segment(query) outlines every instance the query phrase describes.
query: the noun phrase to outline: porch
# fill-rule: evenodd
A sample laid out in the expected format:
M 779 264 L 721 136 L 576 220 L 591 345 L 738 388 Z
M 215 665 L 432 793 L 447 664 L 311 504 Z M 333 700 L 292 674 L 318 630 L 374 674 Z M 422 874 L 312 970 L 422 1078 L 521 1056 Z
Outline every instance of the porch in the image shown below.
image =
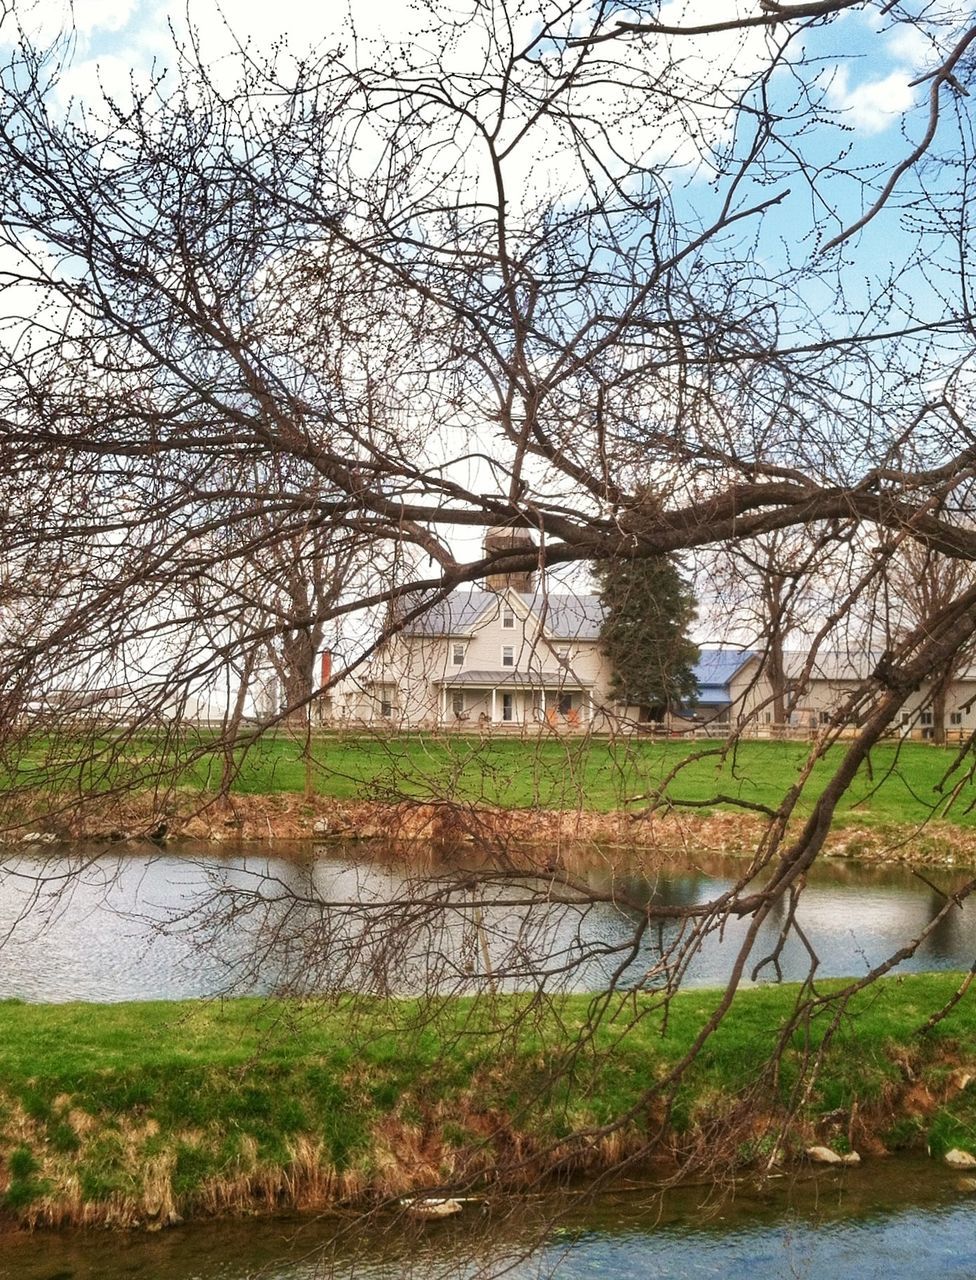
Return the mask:
M 593 720 L 592 682 L 576 679 L 566 672 L 525 672 L 498 670 L 460 672 L 431 681 L 438 691 L 438 723 L 444 727 L 471 728 L 489 725 L 512 729 L 548 725 L 554 729 L 584 731 L 589 729 Z

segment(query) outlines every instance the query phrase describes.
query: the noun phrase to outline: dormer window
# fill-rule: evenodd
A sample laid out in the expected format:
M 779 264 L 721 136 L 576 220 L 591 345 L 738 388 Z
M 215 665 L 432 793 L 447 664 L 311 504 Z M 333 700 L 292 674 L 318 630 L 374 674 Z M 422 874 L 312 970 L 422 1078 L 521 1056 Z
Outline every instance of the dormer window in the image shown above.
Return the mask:
M 515 665 L 515 651 L 514 646 L 507 645 L 502 647 L 501 663 L 503 668 L 513 668 Z
M 503 629 L 515 629 L 515 614 L 512 608 L 506 605 L 502 610 L 502 625 Z
M 465 644 L 456 642 L 452 646 L 452 664 L 456 666 L 463 666 L 465 655 Z

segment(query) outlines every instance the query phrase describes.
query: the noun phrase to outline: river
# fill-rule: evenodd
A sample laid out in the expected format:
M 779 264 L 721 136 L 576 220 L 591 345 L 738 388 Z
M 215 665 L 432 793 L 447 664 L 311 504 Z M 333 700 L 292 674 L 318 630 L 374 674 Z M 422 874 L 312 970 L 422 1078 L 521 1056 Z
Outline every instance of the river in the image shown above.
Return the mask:
M 500 988 L 601 989 L 616 972 L 624 986 L 655 981 L 677 953 L 681 927 L 672 921 L 642 930 L 642 903 L 692 905 L 712 900 L 741 875 L 742 861 L 709 857 L 694 867 L 669 866 L 647 875 L 613 873 L 597 858 L 576 872 L 593 901 L 564 904 L 544 876 L 508 875 L 475 886 L 470 865 L 446 865 L 409 848 L 350 846 L 239 848 L 215 854 L 212 846 L 171 851 L 148 846 L 120 851 L 96 846 L 11 853 L 0 864 L 0 997 L 42 1002 L 137 1000 L 244 994 L 307 993 L 355 988 L 389 995 L 426 990 L 468 992 L 487 982 Z M 927 868 L 923 880 L 903 866 L 861 866 L 847 861 L 826 863 L 811 872 L 797 917 L 823 977 L 864 974 L 927 925 L 968 872 Z M 976 955 L 976 898 L 952 909 L 902 970 L 968 969 Z M 723 982 L 748 923 L 731 917 L 704 936 L 684 976 L 684 986 Z M 809 970 L 810 952 L 799 935 L 790 935 L 779 961 L 783 979 L 800 978 Z M 754 950 L 751 964 L 769 952 L 783 917 L 772 915 Z M 769 964 L 756 975 L 762 981 L 776 976 Z
M 960 1187 L 960 1179 L 930 1162 L 901 1158 L 872 1164 L 839 1176 L 830 1171 L 799 1182 L 784 1179 L 759 1190 L 742 1185 L 732 1199 L 719 1197 L 713 1189 L 683 1188 L 661 1197 L 638 1191 L 528 1199 L 491 1212 L 470 1204 L 458 1218 L 412 1227 L 400 1221 L 302 1220 L 207 1224 L 180 1228 L 156 1236 L 71 1233 L 0 1238 L 0 1280 L 320 1280 L 331 1276 L 351 1280 L 460 1280 L 503 1273 L 511 1280 L 593 1280 L 597 1277 L 679 1280 L 778 1280 L 843 1276 L 852 1280 L 920 1280 L 934 1277 L 971 1280 L 976 1273 L 976 1194 Z

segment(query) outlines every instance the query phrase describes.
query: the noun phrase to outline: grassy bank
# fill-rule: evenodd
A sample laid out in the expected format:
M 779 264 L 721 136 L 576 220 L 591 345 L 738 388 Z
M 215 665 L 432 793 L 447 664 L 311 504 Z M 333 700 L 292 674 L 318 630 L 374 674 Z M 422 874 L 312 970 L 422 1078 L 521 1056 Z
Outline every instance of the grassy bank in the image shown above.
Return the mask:
M 747 742 L 725 756 L 716 752 L 724 743 L 610 741 L 599 739 L 511 739 L 425 738 L 413 735 L 381 739 L 368 737 L 326 738 L 314 743 L 316 792 L 324 796 L 432 799 L 452 798 L 466 804 L 480 803 L 511 808 L 584 809 L 600 812 L 640 806 L 642 797 L 666 785 L 666 794 L 676 806 L 714 801 L 714 809 L 732 808 L 717 795 L 775 807 L 796 780 L 810 750 L 806 743 Z M 941 812 L 951 787 L 943 785 L 955 752 L 919 743 L 886 743 L 877 748 L 840 806 L 839 815 L 890 823 L 919 823 Z M 300 748 L 289 741 L 262 740 L 243 758 L 235 789 L 243 795 L 301 791 L 305 774 Z M 846 749 L 838 744 L 817 765 L 798 810 L 808 814 Z M 958 797 L 949 816 L 962 825 L 976 826 L 976 812 L 967 812 L 976 788 L 969 785 Z M 195 780 L 205 787 L 214 785 L 214 774 L 198 768 Z M 688 761 L 673 780 L 667 781 L 677 765 Z
M 746 742 L 730 754 L 719 754 L 720 743 L 702 742 L 547 738 L 527 739 L 411 735 L 383 737 L 373 735 L 321 736 L 312 741 L 314 793 L 318 798 L 344 801 L 445 800 L 513 809 L 582 810 L 598 813 L 639 809 L 647 796 L 663 788 L 672 805 L 720 810 L 733 808 L 732 800 L 775 807 L 795 782 L 808 752 L 806 743 Z M 178 797 L 189 806 L 194 795 L 212 794 L 218 788 L 224 761 L 211 753 L 206 739 L 184 740 L 178 753 L 171 747 L 146 739 L 122 744 L 106 740 L 98 744 L 99 758 L 80 772 L 72 760 L 73 743 L 37 744 L 0 783 L 7 792 L 97 796 L 114 788 L 130 791 L 176 787 Z M 947 781 L 956 751 L 926 744 L 889 742 L 878 746 L 839 805 L 838 819 L 856 824 L 918 824 L 939 816 L 968 829 L 976 826 L 976 788 L 957 769 Z M 237 756 L 233 793 L 243 797 L 300 795 L 307 783 L 303 743 L 281 733 L 267 736 Z M 799 803 L 798 814 L 808 813 L 846 748 L 838 744 L 818 763 Z M 960 778 L 964 783 L 947 811 L 947 799 Z M 688 760 L 674 778 L 667 781 L 679 763 Z
M 714 992 L 687 992 L 674 1002 L 664 1035 L 659 1014 L 629 1000 L 590 1037 L 579 1037 L 591 1006 L 587 997 L 566 998 L 542 1008 L 512 997 L 486 1003 L 454 1000 L 435 1009 L 408 1001 L 331 1005 L 255 1002 L 37 1006 L 0 1003 L 0 1192 L 4 1215 L 29 1224 L 89 1223 L 154 1226 L 183 1217 L 359 1203 L 441 1184 L 519 1185 L 553 1168 L 604 1168 L 658 1129 L 660 1110 L 642 1103 L 622 1131 L 566 1146 L 567 1134 L 623 1114 L 682 1055 L 718 998 Z M 803 1108 L 796 1141 L 818 1140 L 871 1152 L 929 1145 L 935 1155 L 952 1145 L 976 1149 L 976 1088 L 965 1075 L 976 1070 L 976 1001 L 964 1000 L 931 1037 L 913 1034 L 957 985 L 952 975 L 923 975 L 888 981 L 853 1005 L 836 1035 L 821 1078 Z M 794 994 L 790 987 L 745 991 L 687 1079 L 653 1155 L 671 1162 L 694 1155 L 723 1174 L 767 1154 L 787 1106 L 805 1048 L 797 1036 L 775 1081 L 762 1073 L 763 1064 Z

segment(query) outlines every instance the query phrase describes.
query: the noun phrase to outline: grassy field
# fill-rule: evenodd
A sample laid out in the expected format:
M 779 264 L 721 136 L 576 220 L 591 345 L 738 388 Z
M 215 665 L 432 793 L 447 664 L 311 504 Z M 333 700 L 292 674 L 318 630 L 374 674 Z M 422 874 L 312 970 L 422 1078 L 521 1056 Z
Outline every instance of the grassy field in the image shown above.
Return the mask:
M 579 1038 L 593 1006 L 582 996 L 540 1006 L 511 996 L 486 1003 L 450 1001 L 435 1010 L 409 1001 L 329 1005 L 255 1002 L 37 1006 L 0 1002 L 0 1195 L 5 1211 L 29 1220 L 144 1222 L 153 1218 L 285 1207 L 312 1207 L 490 1176 L 544 1171 L 546 1147 L 580 1126 L 604 1123 L 625 1111 L 682 1055 L 718 998 L 715 992 L 691 991 L 674 1000 L 666 1031 L 651 1006 L 625 999 L 591 1039 Z M 817 1137 L 841 1148 L 866 1138 L 892 1149 L 929 1144 L 936 1155 L 953 1145 L 976 1149 L 976 1085 L 959 1084 L 959 1067 L 975 1069 L 976 1001 L 965 999 L 931 1037 L 914 1034 L 959 982 L 953 975 L 919 975 L 886 981 L 850 1006 L 801 1120 L 801 1141 Z M 775 1083 L 762 1075 L 763 1063 L 796 992 L 779 986 L 745 991 L 683 1085 L 672 1116 L 672 1151 L 692 1152 L 705 1135 L 731 1166 L 766 1153 L 796 1077 L 803 1046 L 798 1036 Z M 656 1115 L 647 1105 L 612 1143 L 575 1149 L 577 1161 L 592 1168 L 637 1145 Z
M 692 759 L 668 785 L 667 794 L 674 803 L 712 801 L 718 794 L 775 807 L 795 781 L 808 752 L 805 744 L 750 741 L 725 757 L 715 754 L 718 743 L 646 742 L 610 743 L 604 740 L 545 740 L 540 743 L 513 740 L 434 739 L 406 736 L 384 739 L 367 737 L 321 739 L 314 744 L 316 792 L 341 798 L 378 797 L 450 798 L 513 807 L 584 808 L 603 812 L 642 803 L 637 798 L 657 790 L 676 766 L 691 755 Z M 959 771 L 946 783 L 955 753 L 922 744 L 889 744 L 878 747 L 840 807 L 840 813 L 880 822 L 917 823 L 942 813 Z M 244 757 L 235 789 L 247 794 L 301 791 L 305 777 L 300 749 L 281 739 L 262 741 Z M 808 811 L 845 749 L 838 745 L 817 765 L 799 811 Z M 969 783 L 954 802 L 948 816 L 964 825 L 976 825 L 976 814 L 968 809 L 976 794 L 976 787 Z M 202 786 L 214 785 L 213 770 L 198 766 L 193 777 Z
M 688 761 L 666 788 L 670 802 L 731 808 L 728 798 L 775 807 L 796 780 L 808 748 L 803 743 L 749 742 L 724 755 L 718 742 L 609 741 L 601 739 L 542 739 L 413 736 L 321 736 L 312 741 L 314 793 L 345 800 L 447 799 L 517 808 L 610 810 L 640 807 L 682 761 Z M 959 825 L 976 826 L 976 786 L 966 780 L 969 760 L 956 767 L 956 752 L 924 744 L 889 742 L 878 747 L 841 804 L 837 815 L 868 823 L 917 823 L 943 815 Z M 151 788 L 163 771 L 181 787 L 204 792 L 217 788 L 223 764 L 203 739 L 185 743 L 179 755 L 145 740 L 124 743 L 101 742 L 98 758 L 80 771 L 70 758 L 70 744 L 36 746 L 5 784 L 97 793 L 115 785 Z M 307 775 L 302 744 L 283 734 L 266 737 L 236 757 L 235 793 L 246 795 L 301 793 Z M 839 744 L 818 764 L 800 802 L 799 813 L 807 813 L 845 749 Z M 947 799 L 959 781 L 964 783 L 949 808 Z

